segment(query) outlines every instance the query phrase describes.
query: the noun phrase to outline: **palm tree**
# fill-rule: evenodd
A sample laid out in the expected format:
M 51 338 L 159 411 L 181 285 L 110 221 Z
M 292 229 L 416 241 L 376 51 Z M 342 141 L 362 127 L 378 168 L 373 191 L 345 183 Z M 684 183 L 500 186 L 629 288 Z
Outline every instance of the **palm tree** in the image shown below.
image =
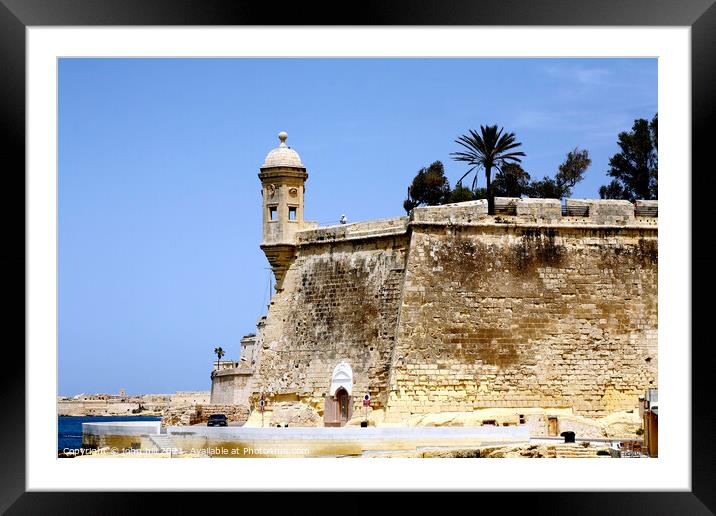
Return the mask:
M 458 184 L 470 173 L 474 170 L 476 171 L 472 184 L 472 190 L 475 190 L 477 182 L 477 171 L 480 167 L 484 168 L 487 182 L 488 214 L 494 214 L 494 200 L 491 183 L 491 174 L 493 167 L 501 172 L 504 165 L 510 163 L 521 163 L 520 157 L 525 156 L 525 152 L 511 150 L 523 144 L 516 141 L 514 133 L 503 133 L 503 128 L 498 129 L 496 124 L 492 126 L 480 126 L 480 134 L 473 130 L 469 130 L 470 135 L 463 135 L 454 141 L 465 148 L 467 152 L 457 152 L 451 153 L 455 160 L 468 162 L 472 167 L 459 179 Z
M 224 350 L 220 347 L 218 347 L 214 349 L 214 353 L 216 354 L 218 358 L 217 363 L 217 371 L 219 368 L 221 359 L 225 354 Z

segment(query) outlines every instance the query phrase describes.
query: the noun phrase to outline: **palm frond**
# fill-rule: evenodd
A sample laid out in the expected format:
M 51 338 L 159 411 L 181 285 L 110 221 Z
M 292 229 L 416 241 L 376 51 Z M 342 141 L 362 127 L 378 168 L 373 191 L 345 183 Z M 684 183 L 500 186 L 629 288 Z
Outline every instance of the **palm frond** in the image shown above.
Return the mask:
M 458 182 L 456 183 L 461 184 L 462 180 L 476 168 L 477 167 L 471 167 L 458 181 Z
M 496 125 L 480 125 L 480 133 L 472 129 L 468 129 L 468 134 L 461 135 L 454 141 L 464 150 L 451 153 L 454 160 L 466 162 L 473 165 L 460 179 L 459 184 L 469 173 L 476 171 L 472 183 L 472 189 L 475 190 L 477 183 L 477 168 L 484 168 L 487 177 L 490 170 L 494 168 L 501 172 L 503 165 L 509 162 L 521 163 L 520 157 L 527 155 L 523 152 L 512 150 L 522 145 L 521 142 L 516 141 L 515 133 L 506 133 L 503 128 Z
M 508 161 L 513 160 L 511 161 L 521 162 L 520 156 L 525 156 L 527 155 L 523 152 L 517 152 L 515 153 L 511 153 L 503 155 L 500 156 L 500 160 L 503 161 Z

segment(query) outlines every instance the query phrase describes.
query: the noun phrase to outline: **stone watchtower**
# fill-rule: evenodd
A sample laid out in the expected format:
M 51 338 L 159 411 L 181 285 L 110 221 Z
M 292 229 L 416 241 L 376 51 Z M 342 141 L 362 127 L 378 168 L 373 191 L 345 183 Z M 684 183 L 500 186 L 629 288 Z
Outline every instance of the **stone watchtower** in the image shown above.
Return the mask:
M 295 233 L 303 226 L 305 182 L 309 176 L 297 152 L 286 145 L 287 133 L 282 131 L 278 136 L 281 144 L 269 152 L 258 174 L 262 184 L 263 233 L 261 248 L 266 255 L 276 278 L 276 290 L 281 291 L 284 275 L 294 256 L 296 247 Z

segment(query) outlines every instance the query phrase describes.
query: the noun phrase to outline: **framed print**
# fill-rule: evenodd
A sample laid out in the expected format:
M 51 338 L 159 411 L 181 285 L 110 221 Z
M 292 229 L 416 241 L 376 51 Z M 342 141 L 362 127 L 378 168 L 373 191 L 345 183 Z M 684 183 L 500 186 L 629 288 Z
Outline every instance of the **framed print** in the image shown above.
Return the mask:
M 568 8 L 552 1 L 415 6 L 370 6 L 349 19 L 310 7 L 207 3 L 22 2 L 2 0 L 3 116 L 11 192 L 24 192 L 25 224 L 7 224 L 19 252 L 8 253 L 7 268 L 24 266 L 24 309 L 11 302 L 8 320 L 24 322 L 25 353 L 11 346 L 3 383 L 7 402 L 1 508 L 11 514 L 134 510 L 147 501 L 126 492 L 143 491 L 429 491 L 520 491 L 539 512 L 709 514 L 713 512 L 713 455 L 706 348 L 691 327 L 708 305 L 705 281 L 691 285 L 695 236 L 709 234 L 705 202 L 691 193 L 708 191 L 704 179 L 707 130 L 713 117 L 716 9 L 709 0 L 675 5 L 585 2 Z M 16 220 L 22 203 L 6 203 L 6 220 Z M 153 493 L 170 507 L 186 500 Z

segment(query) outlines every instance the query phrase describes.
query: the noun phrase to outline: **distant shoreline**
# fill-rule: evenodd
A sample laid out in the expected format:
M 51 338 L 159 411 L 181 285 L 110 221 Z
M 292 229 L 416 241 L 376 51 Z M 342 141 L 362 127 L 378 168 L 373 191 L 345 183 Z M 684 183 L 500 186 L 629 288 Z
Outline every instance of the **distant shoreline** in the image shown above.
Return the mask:
M 179 407 L 208 404 L 211 396 L 209 391 L 180 391 L 170 394 L 158 394 L 126 395 L 123 390 L 118 394 L 99 393 L 95 394 L 82 394 L 72 397 L 57 397 L 58 416 L 74 416 L 79 417 L 102 416 L 155 416 L 160 417 L 170 410 Z

